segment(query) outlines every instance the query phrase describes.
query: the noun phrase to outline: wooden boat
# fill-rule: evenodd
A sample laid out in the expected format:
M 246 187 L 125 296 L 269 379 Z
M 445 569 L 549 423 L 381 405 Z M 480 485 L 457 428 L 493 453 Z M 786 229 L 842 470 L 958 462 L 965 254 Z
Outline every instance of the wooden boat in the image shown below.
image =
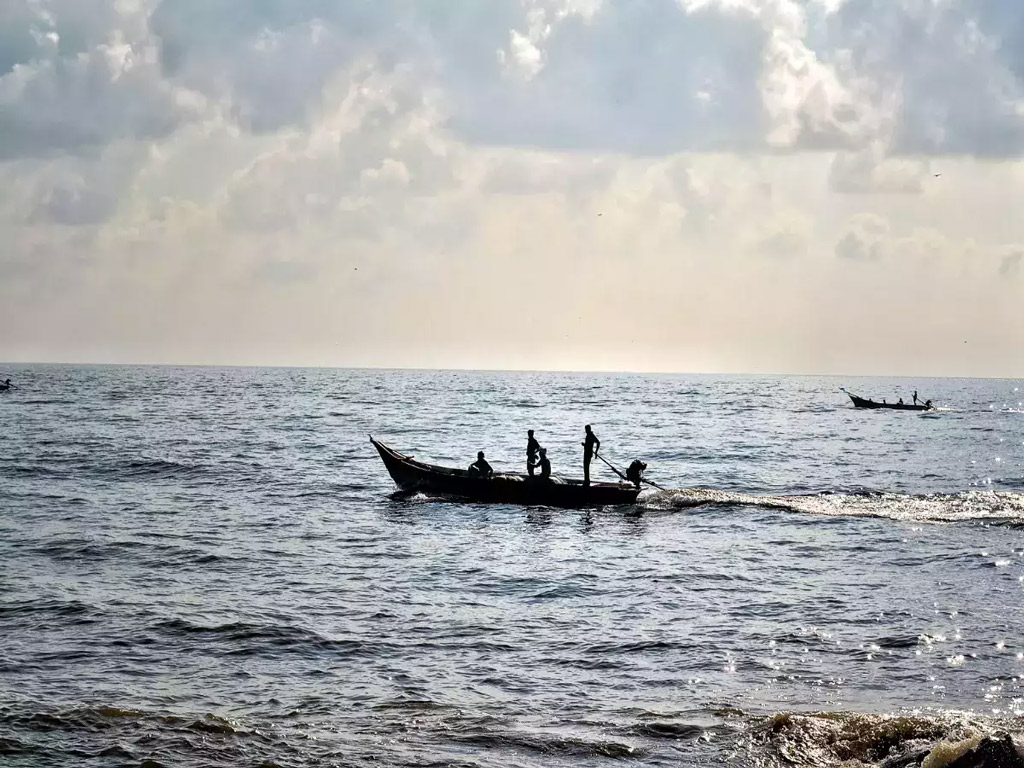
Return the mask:
M 577 508 L 634 504 L 640 491 L 633 485 L 622 483 L 593 482 L 587 487 L 582 480 L 553 478 L 546 480 L 522 474 L 496 473 L 489 478 L 471 476 L 467 470 L 442 467 L 417 461 L 411 456 L 399 453 L 370 436 L 371 443 L 377 450 L 389 473 L 400 489 L 407 491 L 417 491 L 448 497 L 484 502 Z
M 913 411 L 924 411 L 933 410 L 933 406 L 929 405 L 921 404 L 889 403 L 880 403 L 866 398 L 862 398 L 843 390 L 851 399 L 855 408 L 900 410 Z

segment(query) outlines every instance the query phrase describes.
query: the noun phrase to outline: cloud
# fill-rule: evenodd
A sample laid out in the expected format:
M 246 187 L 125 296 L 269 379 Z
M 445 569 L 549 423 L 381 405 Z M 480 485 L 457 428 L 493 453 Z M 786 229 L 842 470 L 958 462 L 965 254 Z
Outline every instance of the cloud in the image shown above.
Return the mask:
M 458 148 L 439 134 L 437 109 L 415 87 L 408 73 L 381 74 L 358 62 L 337 79 L 337 87 L 323 100 L 319 122 L 310 130 L 284 132 L 276 137 L 259 139 L 260 149 L 233 172 L 218 197 L 224 222 L 234 230 L 289 230 L 319 227 L 333 231 L 338 221 L 345 221 L 352 232 L 378 235 L 410 224 L 413 202 L 422 196 L 438 196 L 455 186 Z
M 750 238 L 748 248 L 755 255 L 777 258 L 791 258 L 805 255 L 809 248 L 811 240 L 809 223 L 799 215 L 774 216 L 758 227 Z
M 589 192 L 608 187 L 615 175 L 615 164 L 605 159 L 575 155 L 564 156 L 535 151 L 520 151 L 496 150 L 488 155 L 479 188 L 485 193 L 503 195 L 528 195 L 564 192 L 573 195 L 585 195 Z
M 0 11 L 0 27 L 13 43 L 0 63 L 0 160 L 65 152 L 80 152 L 103 147 L 120 140 L 153 139 L 167 136 L 184 123 L 202 115 L 205 105 L 201 99 L 164 79 L 158 60 L 158 44 L 148 32 L 145 8 L 130 2 L 119 3 L 85 0 L 78 4 L 62 0 L 45 4 L 22 1 Z
M 317 273 L 316 268 L 308 263 L 284 260 L 272 260 L 260 261 L 253 270 L 253 279 L 259 282 L 264 282 L 272 284 L 284 284 L 307 283 L 315 278 Z
M 1004 277 L 1015 277 L 1021 273 L 1022 265 L 1024 262 L 1024 251 L 1017 249 L 1003 256 L 1001 262 L 999 269 L 1000 275 Z
M 251 132 L 270 132 L 292 125 L 307 124 L 319 107 L 326 90 L 335 76 L 346 73 L 354 62 L 372 53 L 378 67 L 384 70 L 389 46 L 401 44 L 401 34 L 385 37 L 381 34 L 397 4 L 384 0 L 376 11 L 361 3 L 331 3 L 318 0 L 255 3 L 232 0 L 216 3 L 193 0 L 162 0 L 148 20 L 152 36 L 159 44 L 160 67 L 166 79 L 222 105 L 232 120 Z
M 924 182 L 930 175 L 930 167 L 927 160 L 892 157 L 885 156 L 883 148 L 876 144 L 857 151 L 836 153 L 829 172 L 829 186 L 833 191 L 843 194 L 921 194 Z
M 116 198 L 104 191 L 92 191 L 80 183 L 68 186 L 59 186 L 51 188 L 39 202 L 38 214 L 47 221 L 68 226 L 82 226 L 98 223 L 108 218 L 116 206 Z
M 1011 280 L 1024 230 L 1015 209 L 1024 181 L 1014 162 L 1017 100 L 1023 64 L 1010 0 L 960 4 L 897 0 L 494 0 L 488 3 L 304 0 L 11 0 L 0 5 L 0 268 L 0 324 L 18 331 L 0 347 L 35 357 L 154 358 L 200 361 L 741 368 L 747 365 L 811 368 L 844 332 L 830 305 L 842 305 L 844 318 L 881 329 L 911 307 L 923 321 L 1000 329 L 1009 350 L 1021 348 Z M 952 294 L 961 298 L 956 317 L 938 319 Z M 930 178 L 935 155 L 946 153 L 942 182 Z
M 138 51 L 124 41 L 99 46 L 72 59 L 47 60 L 18 65 L 0 80 L 0 160 L 99 147 L 124 139 L 148 139 L 164 137 L 201 111 L 202 105 L 160 79 L 153 50 Z
M 896 154 L 915 155 L 969 154 L 984 157 L 1020 156 L 1024 149 L 1024 53 L 1024 33 L 1019 4 L 1006 0 L 989 0 L 973 3 L 889 2 L 878 0 L 848 0 L 828 19 L 826 38 L 831 48 L 849 50 L 854 67 L 890 95 L 891 128 L 885 137 Z
M 798 3 L 792 0 L 718 0 L 650 3 L 604 2 L 584 18 L 567 15 L 556 18 L 537 13 L 511 29 L 500 62 L 519 69 L 525 77 L 508 79 L 455 48 L 447 68 L 469 74 L 449 79 L 455 126 L 473 141 L 560 149 L 570 147 L 644 154 L 691 150 L 787 151 L 860 150 L 882 147 L 891 156 L 944 155 L 1019 156 L 1024 150 L 1023 28 L 1009 0 L 972 4 L 853 0 L 840 3 Z
M 363 170 L 360 175 L 361 185 L 365 188 L 404 188 L 409 186 L 410 180 L 410 172 L 404 163 L 389 157 L 383 160 L 380 166 Z
M 883 248 L 890 231 L 889 223 L 883 218 L 870 214 L 862 214 L 852 218 L 847 224 L 846 230 L 835 245 L 835 253 L 839 258 L 854 261 L 873 261 L 878 259 L 882 256 Z
M 885 156 L 956 153 L 1010 157 L 1024 152 L 1024 40 L 1011 3 L 1001 0 L 969 5 L 902 1 L 848 0 L 840 4 L 791 0 L 587 0 L 498 0 L 478 9 L 433 3 L 337 3 L 324 0 L 202 2 L 198 0 L 48 0 L 13 0 L 0 11 L 0 152 L 9 157 L 98 146 L 117 139 L 159 139 L 189 122 L 225 119 L 254 134 L 315 124 L 335 85 L 360 61 L 382 74 L 415 70 L 421 85 L 442 95 L 449 127 L 469 143 L 653 155 L 687 151 L 882 151 Z
M 530 44 L 537 47 L 533 75 L 526 81 L 510 79 L 453 53 L 453 66 L 469 74 L 452 78 L 453 127 L 472 142 L 568 149 L 610 150 L 646 154 L 726 144 L 750 144 L 763 122 L 756 86 L 764 35 L 755 19 L 729 16 L 711 8 L 688 13 L 672 0 L 654 0 L 642 3 L 607 2 L 590 16 L 566 15 L 555 21 L 542 39 L 535 35 Z

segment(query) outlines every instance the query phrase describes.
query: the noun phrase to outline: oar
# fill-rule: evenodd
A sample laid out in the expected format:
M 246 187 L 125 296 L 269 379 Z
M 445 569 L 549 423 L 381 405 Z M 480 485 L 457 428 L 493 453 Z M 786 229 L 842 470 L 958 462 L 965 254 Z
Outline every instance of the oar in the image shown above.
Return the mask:
M 595 456 L 603 462 L 616 473 L 619 477 L 628 482 L 627 478 L 615 467 L 608 461 L 599 453 L 595 452 Z

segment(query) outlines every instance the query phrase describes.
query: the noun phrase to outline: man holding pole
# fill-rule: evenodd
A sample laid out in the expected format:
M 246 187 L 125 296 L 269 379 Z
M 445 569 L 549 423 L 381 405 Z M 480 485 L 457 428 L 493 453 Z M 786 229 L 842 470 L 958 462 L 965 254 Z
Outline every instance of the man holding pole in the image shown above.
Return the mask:
M 585 440 L 582 444 L 584 451 L 583 461 L 584 467 L 584 485 L 589 487 L 590 481 L 589 471 L 593 456 L 596 455 L 600 447 L 600 441 L 592 430 L 591 425 L 585 425 Z

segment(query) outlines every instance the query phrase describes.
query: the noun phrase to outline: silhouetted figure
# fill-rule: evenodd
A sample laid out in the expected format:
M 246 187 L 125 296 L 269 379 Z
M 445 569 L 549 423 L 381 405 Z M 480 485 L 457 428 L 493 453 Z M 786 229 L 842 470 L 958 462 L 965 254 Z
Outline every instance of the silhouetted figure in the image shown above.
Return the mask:
M 594 455 L 596 455 L 600 447 L 600 441 L 593 432 L 590 424 L 585 426 L 585 441 L 581 444 L 584 448 L 584 455 L 583 459 L 584 469 L 584 485 L 590 485 L 589 471 L 591 462 Z
M 10 377 L 0 384 L 0 391 L 5 391 L 10 389 L 12 385 Z
M 628 467 L 626 473 L 626 477 L 628 481 L 632 482 L 639 488 L 642 480 L 642 476 L 647 467 L 647 464 L 636 458 Z
M 533 475 L 533 471 L 532 467 L 540 467 L 540 472 L 539 479 L 544 480 L 549 480 L 551 475 L 551 467 L 550 462 L 547 457 L 547 449 L 543 448 L 539 448 L 539 459 L 531 467 L 530 474 Z
M 527 459 L 527 469 L 530 476 L 534 475 L 534 469 L 537 464 L 537 454 L 540 449 L 540 445 L 534 437 L 534 430 L 530 429 L 528 432 L 528 439 L 526 451 Z
M 469 466 L 469 472 L 470 476 L 475 477 L 490 478 L 493 474 L 493 469 L 485 459 L 484 451 L 480 451 L 477 455 L 477 461 Z
M 932 404 L 931 400 L 926 400 L 925 403 L 926 408 L 932 408 Z
M 903 405 L 904 403 L 904 402 L 901 396 L 898 402 L 899 405 Z
M 918 404 L 918 392 L 915 390 L 913 393 L 913 402 L 915 405 Z
M 887 404 L 887 402 L 886 398 L 883 398 L 883 404 Z

